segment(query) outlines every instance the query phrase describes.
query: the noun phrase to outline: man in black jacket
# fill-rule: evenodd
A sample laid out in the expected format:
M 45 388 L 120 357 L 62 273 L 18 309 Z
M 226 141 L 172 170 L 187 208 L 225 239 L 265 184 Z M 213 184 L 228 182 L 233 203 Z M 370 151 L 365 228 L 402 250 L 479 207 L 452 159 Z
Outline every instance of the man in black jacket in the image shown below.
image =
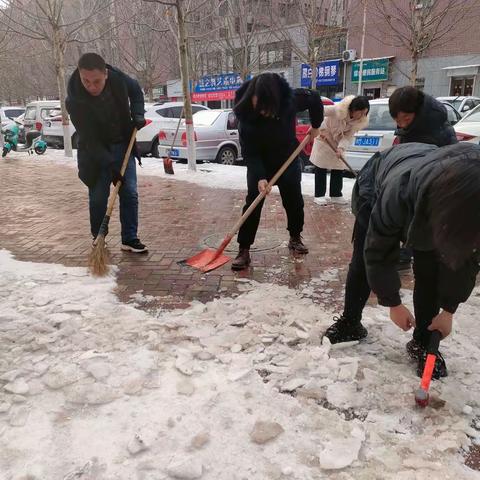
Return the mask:
M 245 212 L 259 194 L 266 189 L 269 181 L 298 146 L 296 135 L 296 113 L 308 109 L 312 127 L 310 134 L 312 139 L 318 134 L 318 130 L 323 120 L 323 106 L 320 95 L 316 91 L 305 89 L 292 90 L 286 80 L 277 74 L 271 73 L 264 73 L 243 84 L 236 94 L 234 111 L 239 121 L 239 132 L 242 155 L 247 165 L 247 181 L 248 193 L 243 211 Z M 308 254 L 308 249 L 303 243 L 301 235 L 304 222 L 304 203 L 301 188 L 302 169 L 298 157 L 287 169 L 277 182 L 287 217 L 288 224 L 287 228 L 290 234 L 289 249 L 300 254 Z M 250 247 L 254 242 L 260 219 L 263 200 L 242 226 L 238 233 L 239 252 L 232 264 L 232 270 L 242 270 L 250 265 Z
M 148 252 L 146 246 L 141 243 L 138 237 L 138 201 L 136 167 L 133 154 L 129 160 L 124 176 L 119 173 L 134 127 L 140 130 L 145 124 L 144 96 L 138 82 L 117 69 L 105 64 L 102 57 L 94 53 L 86 53 L 80 59 L 77 68 L 69 80 L 68 88 L 67 109 L 78 134 L 78 148 L 77 157 L 79 177 L 89 189 L 89 202 L 91 233 L 95 239 L 106 212 L 111 183 L 123 182 L 119 191 L 122 246 L 122 250 L 138 253 Z
M 354 230 L 354 249 L 347 279 L 346 308 L 341 318 L 325 333 L 333 343 L 362 339 L 368 333 L 361 323 L 361 315 L 370 293 L 370 287 L 377 296 L 379 304 L 390 308 L 390 316 L 393 322 L 405 331 L 415 326 L 413 338 L 407 345 L 408 355 L 419 360 L 418 373 L 422 372 L 425 358 L 425 351 L 432 330 L 439 330 L 444 337 L 450 333 L 454 314 L 459 304 L 467 300 L 475 284 L 475 279 L 479 270 L 480 222 L 478 207 L 480 200 L 480 146 L 464 143 L 439 148 L 432 145 L 413 143 L 398 146 L 376 154 L 369 160 L 358 176 L 352 199 L 352 208 L 356 218 Z M 402 303 L 399 292 L 401 285 L 396 269 L 401 240 L 413 249 L 415 282 L 414 295 L 415 318 Z M 434 374 L 436 378 L 448 375 L 445 363 L 441 355 L 437 360 Z
M 429 95 L 425 94 L 420 90 L 410 86 L 407 86 L 396 89 L 389 99 L 389 106 L 390 114 L 397 124 L 397 129 L 395 133 L 399 138 L 401 144 L 415 142 L 435 145 L 439 147 L 454 144 L 458 142 L 455 131 L 448 121 L 448 115 L 445 106 L 437 100 Z
M 448 115 L 445 106 L 434 98 L 411 86 L 407 86 L 396 89 L 389 100 L 389 106 L 390 114 L 397 124 L 396 134 L 400 140 L 400 144 L 416 142 L 435 145 L 439 147 L 457 143 L 455 131 L 448 121 Z M 413 252 L 406 248 L 401 248 L 398 270 L 410 270 Z

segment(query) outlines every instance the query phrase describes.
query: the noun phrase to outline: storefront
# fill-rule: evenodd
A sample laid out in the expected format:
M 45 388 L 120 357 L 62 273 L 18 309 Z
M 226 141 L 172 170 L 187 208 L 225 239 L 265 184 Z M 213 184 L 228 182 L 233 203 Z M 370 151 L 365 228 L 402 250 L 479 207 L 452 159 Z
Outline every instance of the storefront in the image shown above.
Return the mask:
M 466 66 L 449 66 L 442 69 L 446 71 L 450 81 L 450 96 L 475 96 L 478 92 L 478 79 L 480 65 L 468 65 Z
M 323 97 L 334 98 L 337 94 L 343 90 L 343 63 L 339 60 L 321 61 L 317 66 L 317 75 L 316 88 Z M 304 88 L 311 88 L 312 68 L 307 64 L 302 64 L 301 71 L 301 86 Z
M 239 74 L 231 73 L 226 74 L 210 75 L 203 77 L 194 83 L 192 91 L 192 101 L 196 103 L 202 102 L 211 108 L 229 108 L 234 99 L 236 90 L 242 85 L 243 81 Z
M 386 95 L 389 84 L 390 64 L 393 57 L 381 57 L 383 58 L 365 59 L 363 60 L 362 85 L 362 94 L 366 96 L 370 99 L 374 99 L 382 97 Z M 352 62 L 351 75 L 351 81 L 354 86 L 358 85 L 360 77 L 360 60 Z

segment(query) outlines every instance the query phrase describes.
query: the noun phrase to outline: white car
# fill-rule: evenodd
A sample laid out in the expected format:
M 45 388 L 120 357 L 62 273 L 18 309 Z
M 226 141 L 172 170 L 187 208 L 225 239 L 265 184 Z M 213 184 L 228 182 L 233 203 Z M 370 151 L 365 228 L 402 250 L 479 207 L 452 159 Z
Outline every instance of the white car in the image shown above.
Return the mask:
M 465 141 L 473 143 L 480 144 L 480 105 L 479 105 L 467 115 L 460 120 L 454 127 L 457 137 L 459 141 Z
M 447 102 L 453 106 L 460 114 L 462 117 L 475 108 L 480 104 L 480 98 L 471 96 L 448 96 L 446 97 L 437 97 L 437 101 L 438 100 L 442 102 Z
M 183 103 L 179 102 L 171 102 L 162 104 L 145 104 L 145 113 L 146 125 L 137 134 L 137 145 L 142 156 L 143 155 L 152 154 L 153 157 L 158 155 L 158 133 L 161 127 L 169 128 L 173 125 L 176 126 L 181 115 L 183 107 Z M 43 129 L 43 138 L 49 145 L 63 148 L 63 130 L 60 110 L 56 109 L 46 120 Z M 74 126 L 71 122 L 69 126 L 73 148 L 77 148 L 78 144 L 78 137 Z M 209 108 L 202 105 L 192 105 L 193 112 Z
M 25 113 L 25 107 L 17 106 L 5 106 L 0 108 L 0 116 L 1 126 L 4 126 L 23 114 Z
M 346 151 L 346 160 L 354 171 L 358 171 L 362 169 L 365 164 L 376 152 L 384 150 L 393 146 L 395 138 L 396 123 L 390 115 L 389 109 L 388 98 L 370 100 L 369 124 L 367 128 L 355 134 L 353 141 Z
M 395 136 L 396 124 L 390 115 L 389 109 L 388 98 L 370 100 L 369 125 L 365 130 L 360 131 L 356 134 L 352 143 L 346 150 L 346 159 L 354 171 L 359 171 L 371 157 L 375 153 L 392 147 L 397 141 Z M 449 123 L 453 126 L 461 119 L 460 115 L 452 105 L 446 102 L 442 102 L 446 109 Z
M 233 111 L 218 109 L 214 110 L 200 111 L 193 115 L 194 132 L 196 143 L 196 155 L 198 161 L 218 162 L 227 165 L 234 165 L 241 157 L 238 129 L 238 122 Z M 176 126 L 162 129 L 158 132 L 159 144 L 158 150 L 160 158 L 168 156 L 175 159 L 182 160 L 187 159 L 187 147 L 185 121 L 182 122 L 175 140 Z

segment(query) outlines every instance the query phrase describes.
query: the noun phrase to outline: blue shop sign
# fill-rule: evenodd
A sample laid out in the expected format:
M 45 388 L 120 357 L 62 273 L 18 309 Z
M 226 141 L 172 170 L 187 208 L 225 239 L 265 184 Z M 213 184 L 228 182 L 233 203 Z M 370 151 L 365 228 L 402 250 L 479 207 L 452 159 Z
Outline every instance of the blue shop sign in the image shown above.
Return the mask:
M 317 66 L 317 87 L 324 86 L 335 86 L 339 84 L 340 62 L 339 60 L 328 61 L 320 62 Z M 301 87 L 311 88 L 312 68 L 307 64 L 302 64 L 301 75 Z
M 195 83 L 193 92 L 200 93 L 221 91 L 228 90 L 236 90 L 242 85 L 243 81 L 240 75 L 236 73 L 226 73 L 228 74 L 208 75 L 201 78 Z

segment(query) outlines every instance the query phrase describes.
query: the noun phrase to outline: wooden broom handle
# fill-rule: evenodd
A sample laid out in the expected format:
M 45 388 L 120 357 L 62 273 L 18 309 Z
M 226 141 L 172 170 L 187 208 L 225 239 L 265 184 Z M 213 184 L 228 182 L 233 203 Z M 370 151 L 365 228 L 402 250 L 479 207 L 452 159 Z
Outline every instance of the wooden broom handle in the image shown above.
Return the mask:
M 355 177 L 357 177 L 357 173 L 356 173 L 345 159 L 343 155 L 339 155 L 339 158 L 347 168 L 354 176 Z M 336 153 L 337 150 L 326 136 L 321 135 L 320 138 L 322 140 Z
M 309 131 L 306 136 L 269 182 L 264 192 L 259 193 L 259 194 L 254 201 L 245 212 L 242 216 L 233 227 L 229 233 L 227 238 L 232 238 L 237 232 L 250 215 L 258 205 L 265 197 L 267 195 L 267 191 L 275 184 L 280 177 L 290 165 L 297 157 L 311 140 Z
M 120 173 L 122 177 L 124 176 L 131 154 L 135 140 L 137 132 L 137 128 L 134 128 L 132 134 L 121 168 Z M 118 193 L 122 185 L 122 181 L 118 181 L 116 184 L 114 189 L 110 195 L 106 215 L 111 217 L 115 203 Z

